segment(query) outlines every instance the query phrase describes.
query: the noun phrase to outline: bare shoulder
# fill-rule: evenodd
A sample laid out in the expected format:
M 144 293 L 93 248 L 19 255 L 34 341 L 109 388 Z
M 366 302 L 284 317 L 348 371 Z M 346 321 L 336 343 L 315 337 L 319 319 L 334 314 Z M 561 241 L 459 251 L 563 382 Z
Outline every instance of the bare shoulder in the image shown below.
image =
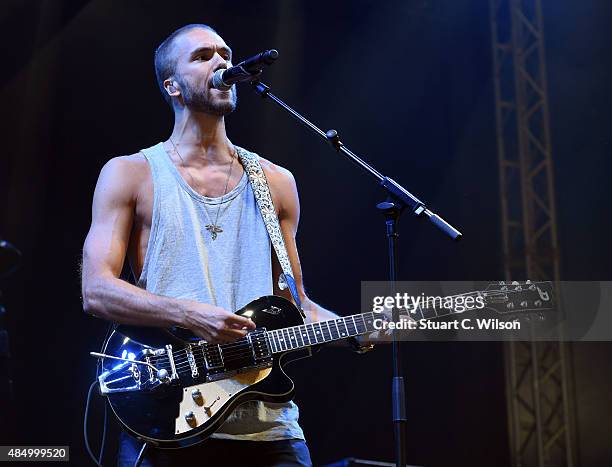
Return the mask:
M 138 194 L 139 189 L 150 177 L 150 168 L 144 156 L 140 153 L 135 153 L 130 155 L 114 157 L 107 161 L 101 170 L 96 189 L 99 194 L 107 193 L 112 196 L 118 196 L 130 198 L 135 198 Z
M 296 189 L 296 182 L 294 176 L 289 170 L 262 157 L 259 157 L 259 160 L 270 185 L 272 189 L 277 189 L 284 190 L 288 189 L 292 191 Z
M 103 167 L 101 173 L 111 172 L 115 175 L 122 176 L 122 177 L 139 176 L 147 175 L 149 171 L 147 162 L 142 152 L 129 155 L 114 157 L 107 161 Z
M 292 173 L 287 169 L 264 158 L 260 157 L 259 159 L 269 184 L 273 201 L 278 210 L 280 220 L 287 218 L 294 219 L 296 223 L 299 218 L 299 199 L 296 182 Z

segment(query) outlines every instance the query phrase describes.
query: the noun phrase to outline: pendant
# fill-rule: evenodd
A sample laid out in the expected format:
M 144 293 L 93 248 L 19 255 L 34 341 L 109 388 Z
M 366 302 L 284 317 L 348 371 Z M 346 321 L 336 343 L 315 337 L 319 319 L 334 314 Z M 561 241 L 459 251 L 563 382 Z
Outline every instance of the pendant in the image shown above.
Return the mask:
M 213 224 L 209 224 L 204 227 L 211 233 L 212 240 L 216 240 L 217 236 L 217 234 L 223 232 L 223 230 L 220 226 Z

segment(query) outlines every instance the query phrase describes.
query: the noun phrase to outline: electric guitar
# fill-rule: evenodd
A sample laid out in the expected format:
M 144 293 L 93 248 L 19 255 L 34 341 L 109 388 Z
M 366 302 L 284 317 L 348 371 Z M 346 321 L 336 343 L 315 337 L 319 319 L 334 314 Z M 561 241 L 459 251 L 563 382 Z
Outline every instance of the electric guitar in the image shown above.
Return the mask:
M 106 396 L 115 416 L 127 431 L 137 438 L 161 448 L 181 448 L 202 441 L 215 432 L 237 406 L 250 400 L 285 402 L 293 398 L 294 384 L 282 368 L 288 362 L 311 355 L 313 346 L 375 332 L 374 321 L 385 315 L 372 311 L 331 320 L 305 324 L 301 312 L 289 300 L 276 296 L 264 296 L 250 303 L 235 313 L 254 320 L 257 328 L 235 342 L 221 345 L 207 343 L 186 330 L 118 325 L 104 343 L 102 353 L 90 353 L 101 359 L 98 379 L 101 393 Z M 539 312 L 552 308 L 552 283 L 507 283 L 491 283 L 486 290 L 469 293 L 482 297 L 487 307 L 501 314 L 521 312 Z M 430 312 L 421 308 L 412 316 L 418 320 L 435 318 L 454 313 L 450 310 Z

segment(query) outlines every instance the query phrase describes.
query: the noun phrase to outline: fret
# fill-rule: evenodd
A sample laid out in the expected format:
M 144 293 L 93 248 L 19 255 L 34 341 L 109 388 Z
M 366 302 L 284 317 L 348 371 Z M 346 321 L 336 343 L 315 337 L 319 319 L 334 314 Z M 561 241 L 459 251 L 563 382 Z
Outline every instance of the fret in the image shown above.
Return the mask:
M 298 345 L 301 347 L 303 347 L 308 344 L 306 344 L 303 338 L 303 336 L 301 328 L 303 326 L 295 326 L 294 328 L 297 339 Z
M 331 339 L 331 335 L 328 323 L 324 321 L 320 322 L 320 326 L 322 335 L 324 340 L 323 341 L 323 342 L 327 342 Z
M 363 333 L 375 331 L 376 330 L 374 327 L 373 323 L 375 318 L 374 319 L 374 314 L 373 312 L 369 312 L 362 315 L 361 314 L 361 319 L 363 323 Z
M 353 315 L 349 317 L 346 319 L 350 318 L 350 324 L 353 329 L 354 327 L 355 334 L 358 334 L 362 333 L 362 330 L 364 326 L 363 322 L 363 318 L 362 315 Z
M 365 333 L 368 329 L 365 320 L 365 316 L 363 315 L 353 315 L 353 319 L 355 323 L 356 329 L 359 334 Z
M 280 351 L 287 350 L 285 347 L 285 341 L 283 338 L 283 334 L 281 330 L 279 329 L 275 331 L 276 333 L 276 338 L 278 342 L 278 347 Z
M 293 333 L 294 341 L 296 348 L 298 348 L 302 346 L 300 343 L 299 335 L 299 331 L 297 328 L 297 326 L 295 326 L 291 328 Z
M 330 333 L 332 337 L 332 339 L 336 340 L 340 338 L 340 333 L 336 320 L 332 320 L 327 322 L 330 329 Z
M 311 345 L 312 343 L 308 334 L 307 327 L 306 325 L 303 325 L 299 326 L 301 337 L 302 335 L 302 340 L 305 346 L 307 345 Z M 306 340 L 307 338 L 307 342 Z
M 329 327 L 329 323 L 324 321 L 325 322 L 321 322 L 321 327 L 324 338 L 324 342 L 327 342 L 331 340 L 331 331 Z
M 335 340 L 343 339 L 373 331 L 374 312 L 370 312 L 341 318 L 311 323 L 280 329 L 268 331 L 267 334 L 270 348 L 273 353 L 315 345 Z
M 314 328 L 312 324 L 309 324 L 305 325 L 311 345 L 315 344 L 317 343 L 316 334 Z
M 268 331 L 267 334 L 268 339 L 270 348 L 273 353 L 277 352 L 275 344 L 274 339 L 273 331 Z
M 291 347 L 292 349 L 295 348 L 299 347 L 296 337 L 295 332 L 295 328 L 291 327 L 293 328 L 288 328 L 288 332 L 290 337 Z
M 268 337 L 273 354 L 274 353 L 278 352 L 274 337 L 274 332 L 272 331 L 270 331 L 266 334 L 268 334 Z
M 317 322 L 312 324 L 313 328 L 315 332 L 315 338 L 317 342 L 317 343 L 324 342 L 324 338 L 320 322 Z
M 284 337 L 282 330 L 278 330 L 277 333 L 278 338 L 281 351 L 282 350 L 287 350 L 287 344 Z
M 355 315 L 343 318 L 343 322 L 348 334 L 352 335 L 356 335 L 359 334 L 357 326 L 355 320 Z
M 292 348 L 291 345 L 291 340 L 287 328 L 283 328 L 285 329 L 282 329 L 282 333 L 284 341 L 286 348 L 286 350 L 290 350 Z
M 336 321 L 336 326 L 338 327 L 340 335 L 341 338 L 345 338 L 350 336 L 351 334 L 346 325 L 346 318 L 341 318 Z

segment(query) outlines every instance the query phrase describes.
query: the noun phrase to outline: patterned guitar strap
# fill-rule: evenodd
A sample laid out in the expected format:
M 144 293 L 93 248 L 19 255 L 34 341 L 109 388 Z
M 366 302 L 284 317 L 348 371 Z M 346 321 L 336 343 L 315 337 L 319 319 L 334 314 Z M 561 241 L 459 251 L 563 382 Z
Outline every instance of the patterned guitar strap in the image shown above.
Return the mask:
M 254 194 L 258 206 L 273 247 L 282 269 L 281 273 L 278 280 L 278 285 L 281 290 L 288 288 L 298 308 L 305 318 L 305 313 L 303 312 L 287 251 L 271 196 L 269 186 L 265 174 L 256 154 L 251 153 L 241 148 L 236 148 L 239 157 L 246 172 Z

